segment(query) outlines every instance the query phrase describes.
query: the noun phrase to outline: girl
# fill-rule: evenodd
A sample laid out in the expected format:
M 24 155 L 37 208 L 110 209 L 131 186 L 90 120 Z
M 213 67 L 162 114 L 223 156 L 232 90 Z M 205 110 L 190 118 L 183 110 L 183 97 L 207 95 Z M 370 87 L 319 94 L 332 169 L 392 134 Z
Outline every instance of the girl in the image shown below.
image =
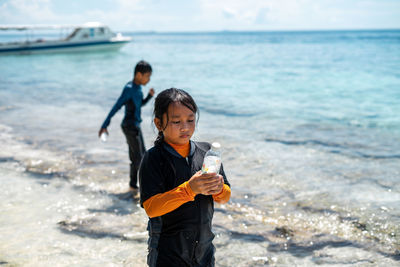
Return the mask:
M 143 157 L 139 172 L 141 205 L 149 217 L 148 229 L 149 233 L 149 252 L 147 260 L 149 266 L 214 266 L 214 258 L 215 248 L 212 243 L 214 236 L 211 230 L 214 207 L 214 201 L 224 203 L 229 200 L 231 191 L 222 166 L 219 174 L 213 173 L 202 174 L 200 171 L 205 154 L 210 148 L 210 144 L 191 141 L 190 139 L 195 130 L 197 109 L 197 105 L 189 94 L 183 90 L 172 88 L 160 93 L 155 100 L 154 113 L 154 123 L 159 132 L 154 147 L 147 151 Z

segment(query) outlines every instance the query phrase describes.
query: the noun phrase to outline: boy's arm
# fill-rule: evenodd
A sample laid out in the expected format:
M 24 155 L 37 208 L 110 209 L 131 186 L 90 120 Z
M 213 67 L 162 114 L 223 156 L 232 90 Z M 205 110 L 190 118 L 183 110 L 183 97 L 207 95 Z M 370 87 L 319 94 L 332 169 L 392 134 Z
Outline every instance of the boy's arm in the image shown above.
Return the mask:
M 142 100 L 142 106 L 143 106 L 153 97 L 154 93 L 154 89 L 152 87 L 149 91 L 149 92 L 145 99 Z
M 150 218 L 161 216 L 170 212 L 176 209 L 185 203 L 194 200 L 195 194 L 190 187 L 188 181 L 171 190 L 164 193 L 160 193 L 151 197 L 143 202 L 143 206 L 147 214 Z
M 121 95 L 117 101 L 112 108 L 107 117 L 103 123 L 101 127 L 101 129 L 106 129 L 109 125 L 111 121 L 111 119 L 120 108 L 125 104 L 127 97 L 127 91 L 125 87 Z

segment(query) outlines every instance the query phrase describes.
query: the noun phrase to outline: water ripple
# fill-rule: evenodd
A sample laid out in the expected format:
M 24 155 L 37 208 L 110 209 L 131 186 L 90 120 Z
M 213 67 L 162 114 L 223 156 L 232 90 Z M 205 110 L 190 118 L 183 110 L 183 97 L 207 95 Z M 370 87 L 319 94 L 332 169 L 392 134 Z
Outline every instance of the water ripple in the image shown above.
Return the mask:
M 336 154 L 340 154 L 348 156 L 357 157 L 368 159 L 400 159 L 400 154 L 392 154 L 384 155 L 370 154 L 358 151 L 354 151 L 351 145 L 344 145 L 339 143 L 329 142 L 317 140 L 309 139 L 311 140 L 289 140 L 270 138 L 265 138 L 264 141 L 274 143 L 278 143 L 290 146 L 308 146 L 306 145 L 324 147 L 333 149 L 327 151 Z

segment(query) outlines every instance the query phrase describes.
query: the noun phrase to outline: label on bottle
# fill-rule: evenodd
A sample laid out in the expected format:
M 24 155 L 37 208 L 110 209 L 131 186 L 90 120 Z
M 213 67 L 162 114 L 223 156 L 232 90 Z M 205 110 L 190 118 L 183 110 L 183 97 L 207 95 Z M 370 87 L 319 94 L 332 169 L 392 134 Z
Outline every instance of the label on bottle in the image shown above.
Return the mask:
M 221 160 L 220 157 L 214 156 L 208 156 L 204 158 L 204 161 L 202 167 L 202 173 L 219 173 L 220 168 L 221 164 Z

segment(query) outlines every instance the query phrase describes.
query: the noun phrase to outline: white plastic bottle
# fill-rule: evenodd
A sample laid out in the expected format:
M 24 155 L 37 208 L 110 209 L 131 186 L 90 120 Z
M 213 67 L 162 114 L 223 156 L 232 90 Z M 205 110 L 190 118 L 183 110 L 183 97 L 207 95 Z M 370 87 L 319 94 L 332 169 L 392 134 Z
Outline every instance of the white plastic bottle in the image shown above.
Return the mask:
M 106 142 L 108 137 L 107 133 L 105 132 L 103 132 L 100 137 L 100 138 L 102 142 Z
M 211 149 L 205 154 L 205 155 L 202 167 L 202 173 L 217 173 L 218 175 L 221 165 L 221 154 L 220 150 L 221 146 L 219 143 L 216 142 L 212 143 Z

